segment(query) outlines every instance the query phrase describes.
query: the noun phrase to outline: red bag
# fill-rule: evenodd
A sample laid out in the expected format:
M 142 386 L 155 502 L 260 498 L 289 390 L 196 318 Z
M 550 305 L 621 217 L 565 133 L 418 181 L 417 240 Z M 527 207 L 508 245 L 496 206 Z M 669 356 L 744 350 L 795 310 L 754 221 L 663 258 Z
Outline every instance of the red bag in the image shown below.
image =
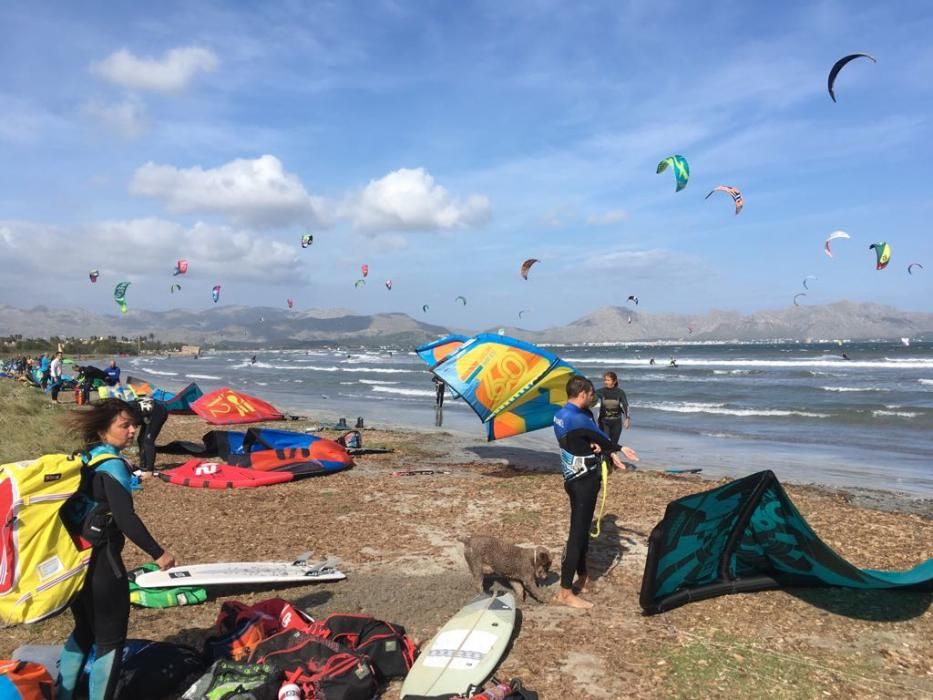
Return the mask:
M 206 640 L 207 652 L 213 659 L 231 659 L 235 661 L 242 661 L 249 657 L 255 647 L 264 640 L 284 630 L 305 631 L 309 630 L 313 624 L 313 619 L 290 603 L 280 598 L 272 598 L 250 606 L 237 601 L 228 601 L 222 604 L 221 609 L 214 627 L 215 634 Z
M 415 645 L 407 635 L 404 627 L 383 621 L 367 615 L 336 613 L 315 624 L 315 632 L 368 657 L 374 670 L 379 678 L 384 681 L 396 678 L 404 678 L 413 665 L 416 654 Z
M 0 665 L 0 697 L 11 700 L 53 700 L 55 684 L 45 667 L 36 663 L 21 661 L 14 661 L 1 660 Z

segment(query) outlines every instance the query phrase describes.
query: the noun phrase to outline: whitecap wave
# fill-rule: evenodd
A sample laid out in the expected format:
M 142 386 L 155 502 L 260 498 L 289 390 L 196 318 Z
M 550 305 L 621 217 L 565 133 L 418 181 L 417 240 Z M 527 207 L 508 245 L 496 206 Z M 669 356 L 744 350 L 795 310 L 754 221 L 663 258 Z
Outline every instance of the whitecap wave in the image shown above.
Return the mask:
M 434 398 L 436 392 L 427 390 L 399 388 L 380 385 L 374 385 L 371 387 L 373 391 L 405 396 L 429 397 Z
M 848 369 L 853 368 L 876 369 L 933 369 L 933 358 L 918 358 L 894 360 L 887 358 L 883 360 L 844 360 L 840 358 L 826 357 L 822 358 L 804 358 L 788 360 L 717 359 L 676 358 L 678 367 L 696 367 L 700 368 L 727 367 L 750 368 L 791 368 L 795 369 L 826 368 Z M 645 360 L 626 358 L 577 358 L 567 357 L 565 361 L 582 366 L 603 365 L 610 365 L 630 367 L 646 367 Z
M 843 386 L 839 387 L 823 386 L 819 388 L 825 391 L 845 393 L 850 392 L 890 392 L 892 389 L 876 387 L 849 387 Z
M 144 373 L 151 374 L 161 376 L 176 376 L 179 374 L 176 372 L 162 371 L 145 368 Z
M 885 410 L 872 410 L 872 415 L 876 417 L 891 417 L 914 418 L 918 416 L 918 413 L 909 411 Z
M 217 380 L 221 380 L 222 378 L 218 376 L 211 375 L 191 374 L 185 374 L 184 377 L 194 379 Z
M 396 385 L 401 383 L 397 381 L 377 380 L 359 379 L 358 382 L 362 384 L 377 385 Z M 349 383 L 355 383 L 354 381 Z
M 637 405 L 637 408 L 651 409 L 665 412 L 688 413 L 701 413 L 747 417 L 761 416 L 766 417 L 786 417 L 795 416 L 813 418 L 830 418 L 829 414 L 802 411 L 778 409 L 756 409 L 728 408 L 722 403 L 682 402 L 660 402 Z

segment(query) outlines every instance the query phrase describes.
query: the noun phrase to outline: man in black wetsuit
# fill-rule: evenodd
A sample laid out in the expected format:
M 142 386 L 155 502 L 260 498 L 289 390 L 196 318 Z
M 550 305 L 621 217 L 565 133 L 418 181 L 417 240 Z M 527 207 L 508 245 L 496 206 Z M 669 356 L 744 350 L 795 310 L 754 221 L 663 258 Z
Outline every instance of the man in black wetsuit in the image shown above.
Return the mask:
M 606 433 L 612 442 L 619 443 L 623 428 L 628 429 L 631 425 L 628 400 L 625 393 L 618 385 L 618 378 L 615 372 L 608 371 L 603 374 L 604 386 L 595 392 L 600 404 L 598 419 L 598 424 L 601 430 Z
M 436 408 L 442 408 L 444 400 L 446 385 L 444 381 L 435 375 L 432 379 L 435 385 L 436 399 Z
M 149 397 L 141 397 L 137 401 L 128 403 L 133 409 L 138 428 L 139 468 L 146 472 L 152 472 L 155 467 L 156 448 L 155 442 L 169 414 L 168 410 L 164 404 Z
M 99 380 L 102 384 L 106 384 L 107 380 L 107 376 L 104 371 L 94 366 L 89 365 L 85 366 L 76 366 L 75 370 L 78 374 L 79 386 L 81 390 L 83 404 L 88 404 L 90 399 L 90 393 L 95 380 Z
M 590 528 L 601 484 L 601 461 L 608 456 L 617 468 L 626 469 L 620 455 L 637 462 L 637 454 L 629 448 L 624 448 L 610 440 L 598 427 L 589 408 L 595 398 L 594 385 L 586 378 L 575 374 L 567 383 L 568 403 L 555 414 L 553 422 L 560 449 L 564 488 L 570 500 L 570 528 L 561 567 L 560 586 L 552 601 L 556 604 L 577 608 L 589 608 L 593 605 L 579 596 L 584 593 L 589 579 L 586 559 L 590 535 Z

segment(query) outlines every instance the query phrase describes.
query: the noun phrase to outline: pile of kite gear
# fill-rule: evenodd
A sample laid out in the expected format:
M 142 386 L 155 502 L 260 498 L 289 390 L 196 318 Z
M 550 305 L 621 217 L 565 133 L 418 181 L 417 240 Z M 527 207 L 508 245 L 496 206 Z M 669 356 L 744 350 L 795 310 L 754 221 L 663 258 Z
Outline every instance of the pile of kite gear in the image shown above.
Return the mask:
M 236 601 L 224 602 L 213 631 L 205 646 L 205 656 L 216 661 L 209 671 L 182 695 L 191 700 L 225 697 L 224 692 L 240 691 L 238 698 L 275 699 L 286 686 L 294 686 L 299 697 L 309 700 L 340 698 L 347 700 L 368 700 L 377 696 L 381 686 L 395 678 L 403 678 L 414 663 L 415 648 L 403 627 L 364 615 L 336 614 L 317 622 L 287 601 L 275 598 L 249 606 Z

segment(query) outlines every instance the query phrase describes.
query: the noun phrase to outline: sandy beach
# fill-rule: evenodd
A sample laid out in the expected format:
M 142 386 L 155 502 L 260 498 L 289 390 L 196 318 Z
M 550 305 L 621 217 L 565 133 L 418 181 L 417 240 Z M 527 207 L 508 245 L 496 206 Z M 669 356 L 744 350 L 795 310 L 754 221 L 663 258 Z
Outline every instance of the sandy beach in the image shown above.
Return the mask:
M 306 550 L 341 558 L 349 578 L 341 583 L 260 591 L 227 591 L 197 607 L 162 610 L 133 609 L 129 637 L 179 641 L 200 647 L 224 598 L 253 602 L 276 594 L 296 602 L 316 617 L 339 611 L 360 611 L 404 625 L 416 640 L 425 641 L 474 594 L 458 537 L 484 532 L 517 543 L 547 546 L 558 561 L 566 534 L 568 509 L 559 474 L 542 454 L 497 444 L 481 444 L 458 434 L 366 429 L 363 444 L 394 448 L 392 454 L 360 456 L 354 470 L 256 490 L 218 491 L 187 489 L 149 478 L 135 498 L 137 508 L 157 538 L 186 563 L 239 560 L 287 559 Z M 670 500 L 720 483 L 640 470 L 611 476 L 602 536 L 591 545 L 595 608 L 588 612 L 539 604 L 530 598 L 524 603 L 513 644 L 497 675 L 520 678 L 543 698 L 770 697 L 929 697 L 933 692 L 933 618 L 930 593 L 858 592 L 838 589 L 779 591 L 721 597 L 652 617 L 642 617 L 638 598 L 648 535 Z M 890 512 L 859 506 L 859 498 L 822 488 L 788 486 L 791 497 L 822 539 L 857 566 L 904 569 L 933 555 L 933 524 L 928 502 L 874 494 L 874 502 L 894 511 L 901 505 L 915 512 Z M 0 636 L 0 658 L 22 644 L 61 643 L 71 628 L 70 614 L 35 625 L 5 629 Z M 173 416 L 160 435 L 160 444 L 176 439 L 198 440 L 209 427 L 196 416 Z M 393 478 L 393 470 L 438 467 L 450 474 Z M 146 557 L 129 545 L 124 552 L 128 565 L 142 564 Z M 160 467 L 180 463 L 181 457 L 159 455 Z M 312 423 L 296 421 L 274 427 L 301 430 Z M 393 683 L 383 697 L 397 699 L 400 683 Z M 552 593 L 558 576 L 552 571 L 547 582 Z

